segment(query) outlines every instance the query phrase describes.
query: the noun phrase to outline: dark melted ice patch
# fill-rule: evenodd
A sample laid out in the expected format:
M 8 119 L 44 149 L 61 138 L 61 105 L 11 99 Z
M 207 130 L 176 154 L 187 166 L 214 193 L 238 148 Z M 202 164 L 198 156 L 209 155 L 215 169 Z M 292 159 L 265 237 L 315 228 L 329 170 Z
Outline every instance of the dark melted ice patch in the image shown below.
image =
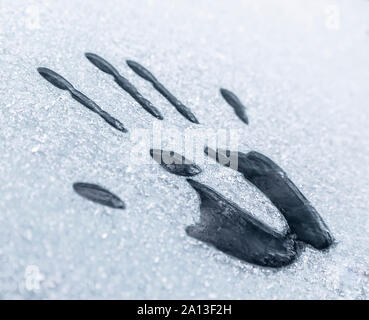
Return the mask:
M 233 108 L 235 113 L 244 123 L 248 125 L 249 121 L 248 117 L 246 113 L 246 108 L 239 99 L 234 93 L 226 89 L 220 88 L 220 92 L 222 96 L 229 105 Z
M 215 158 L 219 163 L 219 157 L 230 156 L 232 152 L 238 159 L 238 164 L 237 171 L 241 172 L 245 178 L 258 188 L 262 192 L 266 195 L 282 214 L 285 218 L 292 232 L 296 234 L 298 239 L 318 249 L 325 249 L 332 245 L 334 240 L 327 226 L 320 215 L 316 210 L 281 168 L 269 158 L 257 152 L 253 151 L 246 154 L 239 152 L 217 149 L 216 153 L 211 148 L 205 148 L 205 153 L 212 156 L 216 154 Z
M 78 182 L 73 184 L 73 188 L 76 193 L 85 198 L 89 200 L 100 204 L 106 206 L 117 209 L 125 209 L 125 204 L 120 198 L 101 186 L 94 184 L 86 183 L 82 183 Z
M 53 71 L 47 68 L 41 67 L 37 69 L 41 76 L 55 86 L 60 89 L 69 91 L 73 99 L 77 101 L 86 107 L 93 112 L 97 114 L 102 118 L 110 125 L 116 129 L 124 133 L 128 131 L 121 122 L 115 118 L 105 111 L 100 107 L 93 101 L 82 93 L 74 88 L 72 84 L 71 84 L 64 78 L 60 75 Z
M 200 221 L 194 225 L 186 227 L 186 233 L 190 236 L 207 243 L 211 244 L 220 250 L 230 255 L 247 262 L 262 266 L 277 268 L 285 266 L 291 263 L 296 259 L 298 252 L 296 243 L 292 236 L 278 233 L 260 221 L 256 219 L 249 213 L 223 197 L 223 196 L 212 189 L 200 183 L 190 179 L 186 179 L 198 194 L 200 198 Z
M 195 164 L 191 162 L 184 157 L 172 151 L 165 151 L 157 149 L 150 149 L 150 153 L 151 157 L 170 173 L 182 176 L 194 176 L 202 172 L 201 168 Z
M 130 83 L 127 79 L 118 73 L 118 72 L 111 64 L 101 57 L 95 54 L 91 53 L 86 53 L 85 55 L 88 60 L 100 70 L 104 72 L 113 76 L 116 83 L 124 90 L 138 103 L 148 112 L 153 116 L 159 120 L 163 120 L 163 117 L 159 110 L 148 100 L 142 96 L 142 94 L 138 91 L 136 87 Z
M 131 60 L 127 60 L 127 64 L 135 73 L 143 78 L 148 81 L 152 83 L 153 87 L 169 101 L 177 110 L 180 113 L 188 120 L 193 123 L 199 124 L 199 122 L 195 116 L 188 107 L 187 107 L 174 96 L 163 84 L 159 82 L 153 74 L 137 62 Z

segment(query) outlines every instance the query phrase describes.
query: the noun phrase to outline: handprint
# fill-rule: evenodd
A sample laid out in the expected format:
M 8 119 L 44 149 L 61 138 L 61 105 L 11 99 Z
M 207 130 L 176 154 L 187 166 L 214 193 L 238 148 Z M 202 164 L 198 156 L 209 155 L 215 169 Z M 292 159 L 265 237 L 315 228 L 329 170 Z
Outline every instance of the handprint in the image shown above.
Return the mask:
M 213 150 L 206 147 L 204 152 L 217 161 L 242 173 L 244 177 L 268 197 L 285 218 L 289 228 L 284 233 L 280 233 L 255 218 L 248 212 L 242 209 L 219 193 L 207 186 L 192 179 L 186 180 L 200 196 L 200 221 L 194 225 L 186 227 L 186 232 L 189 236 L 210 244 L 225 253 L 247 262 L 268 267 L 281 267 L 289 264 L 295 260 L 300 251 L 302 241 L 318 249 L 327 249 L 333 242 L 333 238 L 328 228 L 321 217 L 281 168 L 270 159 L 260 153 L 253 151 L 246 154 L 224 150 Z M 138 90 L 107 61 L 93 53 L 85 53 L 86 58 L 102 71 L 113 76 L 116 83 L 127 92 L 138 103 L 148 112 L 157 119 L 163 120 L 161 113 L 152 103 L 141 95 Z M 60 89 L 67 90 L 71 93 L 72 97 L 100 116 L 111 125 L 122 132 L 127 131 L 119 121 L 105 112 L 91 100 L 78 91 L 66 80 L 54 72 L 46 68 L 38 68 L 39 73 L 47 80 Z M 202 169 L 174 151 L 166 151 L 158 149 L 150 149 L 150 156 L 169 172 L 181 176 L 192 177 L 201 173 Z M 199 123 L 194 114 L 161 84 L 151 72 L 136 62 L 128 59 L 127 64 L 134 72 L 149 82 L 188 120 L 193 123 Z M 122 200 L 107 190 L 97 185 L 82 183 L 75 183 L 74 190 L 80 195 L 95 202 L 115 208 L 123 209 L 125 206 Z M 225 89 L 220 89 L 221 95 L 234 110 L 235 114 L 245 123 L 249 125 L 249 119 L 246 113 L 246 108 L 235 94 Z M 231 155 L 237 157 L 238 167 L 234 168 L 223 161 L 219 161 L 221 157 L 226 159 Z

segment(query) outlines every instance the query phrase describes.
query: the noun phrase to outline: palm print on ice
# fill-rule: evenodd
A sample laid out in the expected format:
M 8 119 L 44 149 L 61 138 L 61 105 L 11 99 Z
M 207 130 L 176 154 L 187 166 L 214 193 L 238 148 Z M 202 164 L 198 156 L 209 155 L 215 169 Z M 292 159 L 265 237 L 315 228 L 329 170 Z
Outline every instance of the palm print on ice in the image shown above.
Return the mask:
M 274 205 L 280 212 L 288 224 L 288 229 L 281 233 L 260 221 L 213 189 L 192 179 L 186 179 L 200 197 L 200 221 L 186 228 L 186 233 L 192 237 L 212 245 L 223 252 L 244 261 L 262 266 L 278 268 L 292 263 L 298 256 L 304 243 L 312 246 L 317 249 L 327 249 L 334 241 L 328 228 L 321 217 L 315 209 L 288 177 L 286 173 L 270 159 L 260 153 L 253 151 L 246 154 L 227 150 L 215 150 L 205 147 L 205 154 L 222 164 L 242 173 L 245 179 L 257 187 Z M 121 122 L 106 112 L 93 101 L 74 88 L 72 84 L 55 72 L 42 66 L 38 71 L 45 79 L 58 88 L 69 91 L 72 97 L 93 112 L 97 114 L 111 126 L 123 133 L 128 131 Z M 136 87 L 119 73 L 117 69 L 104 59 L 93 53 L 85 53 L 86 58 L 100 70 L 112 76 L 115 82 L 149 113 L 154 117 L 160 120 L 164 119 L 160 111 L 138 91 Z M 172 151 L 149 149 L 151 157 L 170 173 L 181 176 L 192 177 L 201 173 L 202 169 L 182 156 Z M 128 59 L 127 64 L 136 74 L 150 82 L 157 91 L 170 102 L 183 117 L 195 124 L 200 123 L 192 111 L 181 102 L 148 70 L 136 62 Z M 104 188 L 95 184 L 78 182 L 73 185 L 74 190 L 83 197 L 94 202 L 114 208 L 125 209 L 125 204 L 120 198 Z M 237 96 L 227 89 L 220 89 L 220 94 L 232 108 L 241 121 L 248 125 L 249 121 L 245 107 Z M 231 156 L 237 157 L 238 167 L 234 168 L 228 163 L 219 160 Z

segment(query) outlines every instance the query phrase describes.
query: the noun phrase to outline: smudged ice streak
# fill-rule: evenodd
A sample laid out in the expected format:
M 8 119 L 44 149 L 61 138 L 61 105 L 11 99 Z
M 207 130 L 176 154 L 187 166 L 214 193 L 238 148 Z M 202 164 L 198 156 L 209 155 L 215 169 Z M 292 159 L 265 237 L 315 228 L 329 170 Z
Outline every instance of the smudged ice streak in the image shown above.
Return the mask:
M 296 234 L 298 239 L 318 249 L 326 249 L 334 242 L 333 237 L 324 221 L 316 210 L 280 167 L 269 158 L 257 152 L 253 151 L 246 154 L 239 152 L 235 153 L 238 158 L 238 166 L 236 170 L 242 173 L 246 179 L 256 186 L 259 190 L 265 194 L 277 208 L 285 218 L 292 232 Z M 205 153 L 212 157 L 216 154 L 215 158 L 219 163 L 219 157 L 226 154 L 229 156 L 232 151 L 217 149 L 216 153 L 211 148 L 205 148 Z
M 86 107 L 93 112 L 97 114 L 102 118 L 110 125 L 116 129 L 122 132 L 127 132 L 127 130 L 120 121 L 110 115 L 105 111 L 98 106 L 97 104 L 82 93 L 74 88 L 73 85 L 60 75 L 53 71 L 47 68 L 39 67 L 37 70 L 43 78 L 44 78 L 49 82 L 58 88 L 64 90 L 69 91 L 73 99 L 77 101 Z
M 152 83 L 153 87 L 167 99 L 177 110 L 180 113 L 188 120 L 193 123 L 199 124 L 198 120 L 188 107 L 187 107 L 176 98 L 169 90 L 164 87 L 164 85 L 159 82 L 153 74 L 137 62 L 130 60 L 126 60 L 127 64 L 136 74 L 140 76 L 144 79 Z
M 125 205 L 123 201 L 117 196 L 102 187 L 95 184 L 77 182 L 73 184 L 73 188 L 77 194 L 89 200 L 102 205 L 117 209 L 125 209 Z
M 163 117 L 159 110 L 148 100 L 142 96 L 140 92 L 124 77 L 108 62 L 99 56 L 95 54 L 91 53 L 85 53 L 86 58 L 94 65 L 99 69 L 104 72 L 113 76 L 116 83 L 124 90 L 138 103 L 148 112 L 153 116 L 159 120 L 163 120 Z
M 277 268 L 285 266 L 293 262 L 297 257 L 299 250 L 294 240 L 291 236 L 278 233 L 260 221 L 255 218 L 248 212 L 242 209 L 212 189 L 202 184 L 191 179 L 187 179 L 188 183 L 193 187 L 200 197 L 200 221 L 194 225 L 186 227 L 186 233 L 190 236 L 204 242 L 211 244 L 221 251 L 244 261 L 262 266 Z
M 222 96 L 225 100 L 234 110 L 235 114 L 239 117 L 241 121 L 248 125 L 249 121 L 248 117 L 246 113 L 246 108 L 239 99 L 234 93 L 226 89 L 221 88 L 223 89 L 219 89 Z
M 194 176 L 202 172 L 201 168 L 195 164 L 191 162 L 184 157 L 172 151 L 165 151 L 157 149 L 150 149 L 150 153 L 151 157 L 170 173 L 182 176 Z

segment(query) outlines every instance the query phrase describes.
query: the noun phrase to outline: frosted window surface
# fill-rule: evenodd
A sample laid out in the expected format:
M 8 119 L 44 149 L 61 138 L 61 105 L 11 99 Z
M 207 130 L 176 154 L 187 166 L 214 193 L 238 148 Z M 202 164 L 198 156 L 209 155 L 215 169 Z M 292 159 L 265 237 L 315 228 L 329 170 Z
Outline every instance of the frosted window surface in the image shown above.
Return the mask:
M 342 298 L 369 299 L 369 146 L 368 113 L 369 91 L 369 1 L 231 1 L 125 1 L 5 1 L 0 9 L 0 299 L 108 298 L 131 299 L 180 298 L 273 298 L 297 299 Z M 132 160 L 132 134 L 138 128 L 147 129 L 160 122 L 164 138 L 186 130 L 231 128 L 239 132 L 241 151 L 258 150 L 278 163 L 316 208 L 331 230 L 338 244 L 325 253 L 307 247 L 295 263 L 279 271 L 266 269 L 242 262 L 186 235 L 185 228 L 199 219 L 199 200 L 195 192 L 182 177 L 171 175 L 158 165 L 139 165 Z M 209 161 L 199 164 L 204 171 L 195 179 L 212 187 L 266 223 L 281 231 L 286 227 L 282 217 L 269 201 L 238 173 Z M 45 81 L 36 70 L 41 65 L 61 74 L 79 90 L 124 124 L 130 133 L 118 132 L 62 91 Z M 93 52 L 105 58 L 163 113 L 164 121 L 153 118 L 113 81 L 112 77 L 98 70 L 84 56 L 84 52 Z M 190 123 L 145 80 L 134 73 L 125 62 L 128 58 L 143 64 L 182 102 L 193 111 L 201 125 Z M 126 210 L 116 210 L 87 201 L 75 193 L 72 186 L 75 181 L 85 181 L 104 186 L 122 199 L 126 205 Z M 219 93 L 221 86 L 235 92 L 246 106 L 250 125 L 241 122 Z M 149 149 L 143 148 L 149 157 Z

